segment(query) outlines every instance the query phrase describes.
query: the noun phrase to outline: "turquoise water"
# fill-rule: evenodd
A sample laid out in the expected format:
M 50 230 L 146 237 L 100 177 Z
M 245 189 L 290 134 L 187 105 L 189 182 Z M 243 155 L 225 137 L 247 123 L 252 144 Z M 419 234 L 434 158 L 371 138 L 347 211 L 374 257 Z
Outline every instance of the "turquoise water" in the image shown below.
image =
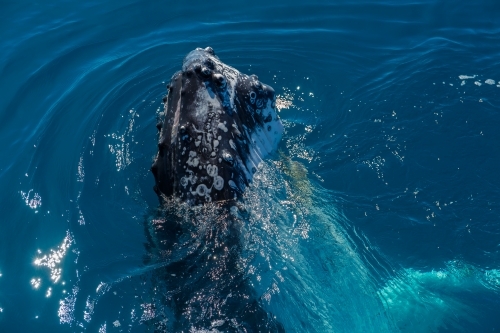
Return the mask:
M 264 163 L 243 200 L 249 214 L 242 232 L 245 273 L 262 306 L 290 332 L 486 332 L 500 329 L 497 309 L 500 304 L 500 192 L 500 116 L 500 6 L 497 2 L 403 1 L 270 2 L 141 2 L 137 1 L 24 3 L 1 2 L 0 39 L 0 131 L 1 139 L 0 182 L 0 332 L 151 332 L 168 326 L 171 310 L 162 303 L 166 291 L 160 274 L 162 263 L 150 249 L 147 231 L 158 205 L 149 168 L 157 149 L 155 125 L 168 79 L 181 67 L 183 56 L 196 47 L 212 46 L 222 61 L 274 87 L 286 132 L 277 154 Z

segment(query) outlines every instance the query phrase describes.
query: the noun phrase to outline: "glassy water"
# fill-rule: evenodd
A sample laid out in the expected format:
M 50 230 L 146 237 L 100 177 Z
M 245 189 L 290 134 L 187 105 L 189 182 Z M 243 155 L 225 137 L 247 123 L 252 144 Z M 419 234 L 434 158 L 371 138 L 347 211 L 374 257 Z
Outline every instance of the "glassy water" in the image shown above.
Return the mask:
M 212 46 L 222 61 L 273 86 L 278 96 L 278 107 L 286 132 L 275 155 L 264 162 L 242 201 L 247 214 L 241 218 L 242 271 L 262 307 L 290 332 L 482 332 L 499 330 L 498 307 L 500 303 L 500 177 L 500 116 L 500 4 L 494 1 L 463 3 L 447 1 L 371 1 L 265 2 L 141 2 L 137 1 L 24 3 L 2 1 L 0 27 L 0 134 L 2 141 L 0 167 L 0 332 L 148 332 L 171 329 L 172 311 L 163 300 L 175 285 L 175 279 L 163 276 L 161 255 L 152 249 L 148 230 L 156 221 L 158 203 L 149 169 L 157 148 L 155 126 L 169 78 L 181 67 L 183 56 L 196 47 Z M 218 322 L 209 327 L 193 327 L 194 331 L 217 332 Z

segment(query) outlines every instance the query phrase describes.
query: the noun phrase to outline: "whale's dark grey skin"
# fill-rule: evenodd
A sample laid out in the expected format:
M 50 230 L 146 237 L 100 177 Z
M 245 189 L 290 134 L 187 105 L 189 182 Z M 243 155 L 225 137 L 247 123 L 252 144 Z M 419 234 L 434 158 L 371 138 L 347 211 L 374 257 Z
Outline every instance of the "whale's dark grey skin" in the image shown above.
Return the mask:
M 198 48 L 187 55 L 184 60 L 182 70 L 174 74 L 168 86 L 168 94 L 164 100 L 164 120 L 158 124 L 160 135 L 158 146 L 158 153 L 151 169 L 156 181 L 155 190 L 159 196 L 173 196 L 193 206 L 213 201 L 233 200 L 239 198 L 255 173 L 260 162 L 275 149 L 283 133 L 283 128 L 275 109 L 275 93 L 271 87 L 260 82 L 255 75 L 248 76 L 221 62 L 212 49 L 208 47 L 204 49 Z
M 260 82 L 255 75 L 248 76 L 221 62 L 211 48 L 197 48 L 185 57 L 181 71 L 174 74 L 167 86 L 168 93 L 164 100 L 163 120 L 157 125 L 160 132 L 157 154 L 151 169 L 155 179 L 155 190 L 162 204 L 155 222 L 146 225 L 146 232 L 149 242 L 147 246 L 151 257 L 158 257 L 162 264 L 161 269 L 157 270 L 158 280 L 163 282 L 167 290 L 161 298 L 174 313 L 165 326 L 158 326 L 158 331 L 191 332 L 284 332 L 283 326 L 262 307 L 246 273 L 251 258 L 242 258 L 241 229 L 245 222 L 244 211 L 237 208 L 238 201 L 255 174 L 262 159 L 275 150 L 284 130 L 275 110 L 275 94 L 272 88 Z

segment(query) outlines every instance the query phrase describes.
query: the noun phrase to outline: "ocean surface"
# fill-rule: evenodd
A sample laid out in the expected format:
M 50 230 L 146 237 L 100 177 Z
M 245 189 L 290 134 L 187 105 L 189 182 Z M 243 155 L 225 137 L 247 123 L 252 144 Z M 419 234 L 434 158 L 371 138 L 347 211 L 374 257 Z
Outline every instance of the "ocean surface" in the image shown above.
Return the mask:
M 183 57 L 194 48 L 211 46 L 223 62 L 272 86 L 278 96 L 277 107 L 286 131 L 277 152 L 262 164 L 242 202 L 248 213 L 242 232 L 243 271 L 261 306 L 289 332 L 490 332 L 500 330 L 500 9 L 499 1 L 372 0 L 360 1 L 120 1 L 0 1 L 0 332 L 140 332 L 169 331 L 172 310 L 162 302 L 172 285 L 165 286 L 161 277 L 162 259 L 152 250 L 147 231 L 159 206 L 150 169 L 157 147 L 157 123 L 169 78 L 181 68 Z M 190 332 L 217 332 L 218 322 L 209 327 L 192 327 Z

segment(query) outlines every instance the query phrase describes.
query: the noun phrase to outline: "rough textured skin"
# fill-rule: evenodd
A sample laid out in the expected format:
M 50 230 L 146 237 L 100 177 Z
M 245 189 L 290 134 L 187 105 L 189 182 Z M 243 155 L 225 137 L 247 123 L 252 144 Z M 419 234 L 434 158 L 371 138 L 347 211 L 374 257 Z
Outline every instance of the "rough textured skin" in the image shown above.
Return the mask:
M 283 128 L 275 109 L 275 94 L 273 88 L 261 83 L 255 75 L 248 76 L 221 62 L 212 49 L 208 47 L 204 49 L 199 48 L 189 53 L 184 60 L 182 70 L 174 74 L 167 86 L 168 93 L 164 100 L 164 120 L 157 125 L 160 131 L 158 151 L 151 169 L 155 179 L 155 192 L 161 197 L 175 197 L 193 206 L 214 201 L 233 200 L 239 198 L 257 170 L 258 164 L 275 149 L 283 133 Z

